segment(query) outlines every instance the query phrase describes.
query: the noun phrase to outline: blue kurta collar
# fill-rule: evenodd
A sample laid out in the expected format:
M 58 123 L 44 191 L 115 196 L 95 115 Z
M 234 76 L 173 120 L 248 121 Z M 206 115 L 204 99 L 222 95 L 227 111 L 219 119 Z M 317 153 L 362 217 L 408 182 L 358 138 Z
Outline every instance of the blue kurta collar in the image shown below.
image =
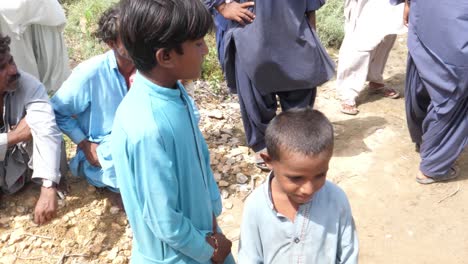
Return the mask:
M 110 51 L 106 52 L 107 59 L 109 64 L 110 68 L 115 69 L 118 71 L 118 65 L 116 59 L 115 54 L 113 50 L 108 50 Z
M 150 94 L 155 95 L 159 97 L 169 99 L 180 98 L 181 96 L 181 85 L 178 81 L 177 86 L 179 87 L 176 89 L 164 87 L 158 85 L 154 83 L 141 74 L 139 71 L 137 71 L 134 82 L 134 84 L 139 83 L 150 90 Z M 137 87 L 139 86 L 134 86 Z
M 280 213 L 275 209 L 272 198 L 271 182 L 274 176 L 274 171 L 270 171 L 267 178 L 267 182 L 261 187 L 265 188 L 263 190 L 264 193 L 267 197 L 267 202 L 268 206 L 272 211 L 274 213 L 278 216 L 281 217 L 286 217 Z M 307 203 L 300 206 L 298 211 L 300 211 L 304 209 L 304 207 L 310 207 L 315 197 L 324 189 L 325 185 L 323 187 L 314 194 L 311 200 Z

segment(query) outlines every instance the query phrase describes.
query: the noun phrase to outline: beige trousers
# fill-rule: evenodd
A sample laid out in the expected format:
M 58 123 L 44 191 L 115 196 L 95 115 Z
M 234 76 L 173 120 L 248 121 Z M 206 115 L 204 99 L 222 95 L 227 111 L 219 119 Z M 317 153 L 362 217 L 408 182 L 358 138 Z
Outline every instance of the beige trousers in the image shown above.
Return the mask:
M 390 52 L 396 39 L 396 34 L 404 33 L 406 29 L 403 25 L 403 5 L 392 6 L 388 0 L 345 0 L 344 17 L 345 15 L 345 36 L 339 54 L 339 59 L 337 73 L 337 90 L 339 97 L 343 100 L 353 103 L 359 94 L 364 88 L 366 81 L 379 83 L 383 83 L 383 72 Z
M 372 50 L 368 51 L 362 51 L 353 47 L 353 45 L 348 45 L 352 40 L 346 36 L 340 49 L 339 56 L 339 60 L 337 74 L 337 91 L 341 100 L 345 101 L 354 102 L 358 95 L 364 88 L 366 81 L 378 83 L 383 83 L 383 73 L 390 51 L 392 48 L 396 39 L 396 34 L 385 36 L 381 42 Z

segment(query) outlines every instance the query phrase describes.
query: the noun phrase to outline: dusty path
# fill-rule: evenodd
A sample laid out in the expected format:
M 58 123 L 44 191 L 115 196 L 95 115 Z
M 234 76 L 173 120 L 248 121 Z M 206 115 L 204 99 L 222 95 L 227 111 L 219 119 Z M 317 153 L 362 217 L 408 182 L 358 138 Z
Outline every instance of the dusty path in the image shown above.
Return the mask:
M 404 110 L 404 99 L 388 100 L 364 93 L 361 99 L 360 114 L 354 117 L 339 114 L 333 81 L 320 88 L 315 107 L 324 112 L 333 122 L 336 132 L 336 146 L 328 177 L 344 189 L 350 200 L 358 230 L 361 250 L 360 257 L 361 263 L 395 264 L 414 263 L 468 263 L 468 230 L 465 224 L 468 220 L 468 155 L 465 151 L 459 162 L 463 174 L 457 181 L 429 186 L 421 186 L 414 181 L 418 168 L 419 159 L 407 131 Z M 61 201 L 58 217 L 49 225 L 38 227 L 31 222 L 31 215 L 38 191 L 33 185 L 15 196 L 3 197 L 0 201 L 0 263 L 127 263 L 131 248 L 131 233 L 124 213 L 118 212 L 110 206 L 108 193 L 98 191 L 81 179 L 67 177 L 72 189 L 66 200 Z M 195 92 L 197 103 L 201 109 L 202 117 L 200 125 L 210 147 L 212 167 L 222 192 L 225 210 L 219 222 L 227 236 L 235 241 L 234 252 L 237 246 L 243 199 L 248 193 L 254 178 L 257 185 L 265 175 L 251 165 L 250 154 L 244 144 L 238 106 L 235 98 L 219 101 L 203 90 L 203 86 Z M 400 38 L 396 43 L 385 73 L 386 82 L 403 91 L 406 59 L 405 38 Z

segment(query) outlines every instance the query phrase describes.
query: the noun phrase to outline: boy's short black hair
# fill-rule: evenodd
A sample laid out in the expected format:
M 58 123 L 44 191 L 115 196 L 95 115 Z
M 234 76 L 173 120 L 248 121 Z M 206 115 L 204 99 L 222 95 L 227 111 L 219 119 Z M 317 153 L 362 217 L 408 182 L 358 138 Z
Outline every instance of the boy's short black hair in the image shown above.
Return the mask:
M 10 37 L 8 36 L 3 36 L 0 32 L 0 55 L 3 55 L 10 51 L 10 49 L 9 45 L 11 41 Z
M 104 11 L 99 20 L 98 24 L 98 28 L 93 35 L 101 41 L 105 43 L 110 43 L 108 42 L 112 41 L 116 42 L 119 35 L 119 23 L 120 9 L 119 5 L 114 5 L 105 11 Z
M 147 72 L 154 68 L 157 64 L 155 54 L 157 50 L 162 49 L 170 50 L 175 49 L 179 54 L 183 54 L 181 44 L 188 40 L 195 40 L 203 37 L 211 30 L 213 23 L 212 16 L 204 5 L 200 0 L 123 0 L 121 4 L 120 34 L 122 42 L 133 60 L 137 69 L 143 72 Z
M 302 108 L 300 109 L 293 109 L 281 113 L 272 120 L 266 129 L 265 140 L 268 153 L 272 160 L 280 160 L 281 153 L 290 152 L 300 153 L 307 156 L 315 155 L 327 151 L 332 151 L 334 139 L 333 127 L 329 120 L 319 111 L 308 108 Z

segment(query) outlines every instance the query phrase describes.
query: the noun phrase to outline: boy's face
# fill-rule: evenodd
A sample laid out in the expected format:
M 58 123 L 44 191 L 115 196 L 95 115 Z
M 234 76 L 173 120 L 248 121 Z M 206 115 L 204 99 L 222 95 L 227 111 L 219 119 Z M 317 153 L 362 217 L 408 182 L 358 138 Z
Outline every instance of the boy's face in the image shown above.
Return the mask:
M 311 200 L 314 194 L 325 184 L 326 176 L 330 159 L 331 159 L 332 151 L 325 151 L 316 155 L 311 156 L 307 156 L 299 153 L 295 153 L 287 151 L 283 151 L 280 155 L 280 160 L 272 160 L 267 154 L 263 154 L 262 157 L 273 172 L 281 192 L 288 196 L 289 200 L 295 205 L 300 205 L 306 203 Z
M 203 59 L 208 53 L 208 48 L 203 37 L 201 39 L 185 41 L 182 45 L 183 54 L 179 54 L 173 50 L 175 58 L 174 64 L 176 68 L 176 72 L 179 74 L 178 79 L 196 79 L 200 77 L 202 68 Z

